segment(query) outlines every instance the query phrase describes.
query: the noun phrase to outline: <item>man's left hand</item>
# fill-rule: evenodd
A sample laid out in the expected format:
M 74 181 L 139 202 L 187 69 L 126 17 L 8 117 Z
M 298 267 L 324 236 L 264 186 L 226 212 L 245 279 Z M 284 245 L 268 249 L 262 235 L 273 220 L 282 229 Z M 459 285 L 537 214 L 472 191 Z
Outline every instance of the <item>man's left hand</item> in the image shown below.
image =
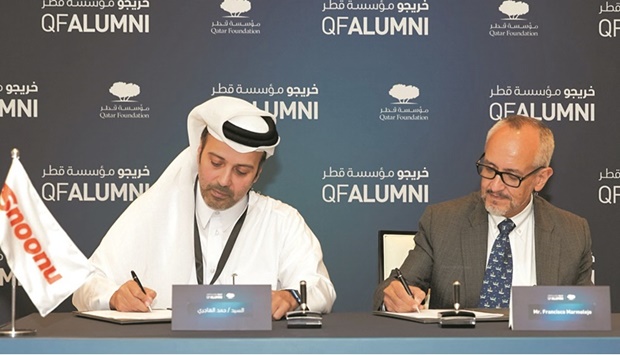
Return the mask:
M 289 291 L 285 290 L 280 290 L 278 291 L 272 291 L 272 300 L 271 305 L 272 317 L 274 320 L 278 320 L 285 316 L 287 312 L 295 310 L 299 306 L 297 302 L 293 296 Z

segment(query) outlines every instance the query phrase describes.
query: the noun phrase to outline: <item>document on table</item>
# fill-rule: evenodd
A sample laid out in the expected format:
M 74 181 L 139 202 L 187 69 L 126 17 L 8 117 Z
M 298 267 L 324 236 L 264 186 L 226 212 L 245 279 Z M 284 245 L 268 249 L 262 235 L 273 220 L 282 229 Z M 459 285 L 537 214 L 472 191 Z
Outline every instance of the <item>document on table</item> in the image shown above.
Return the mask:
M 171 322 L 171 310 L 167 309 L 154 309 L 150 312 L 121 312 L 113 310 L 103 310 L 93 311 L 75 312 L 76 316 L 111 322 L 119 324 L 153 323 L 162 323 Z
M 441 317 L 441 312 L 454 312 L 454 309 L 425 309 L 418 312 L 403 313 L 380 311 L 376 311 L 372 313 L 376 315 L 413 321 L 421 323 L 438 323 Z M 460 311 L 474 313 L 477 322 L 492 321 L 507 321 L 508 317 L 507 310 L 499 312 L 494 312 L 467 310 L 462 310 Z

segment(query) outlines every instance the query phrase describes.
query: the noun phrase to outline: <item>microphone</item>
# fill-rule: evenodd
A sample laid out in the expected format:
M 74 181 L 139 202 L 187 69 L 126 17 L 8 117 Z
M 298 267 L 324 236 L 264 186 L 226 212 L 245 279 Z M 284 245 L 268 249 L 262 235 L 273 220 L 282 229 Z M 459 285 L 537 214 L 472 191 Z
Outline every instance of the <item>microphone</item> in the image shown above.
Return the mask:
M 457 313 L 460 308 L 460 282 L 458 281 L 454 281 L 453 286 L 454 307 L 454 309 L 457 311 Z
M 310 311 L 307 305 L 307 286 L 306 281 L 302 280 L 299 287 L 300 299 L 300 306 L 298 311 L 286 312 L 287 326 L 289 328 L 322 328 L 322 313 Z
M 307 306 L 307 297 L 306 282 L 302 280 L 301 282 L 300 280 L 300 297 L 301 301 L 300 308 L 302 312 L 310 311 L 309 310 Z
M 460 310 L 461 307 L 460 302 L 460 291 L 461 285 L 459 281 L 453 281 L 453 297 L 454 311 L 445 311 L 440 313 L 439 325 L 443 328 L 447 327 L 452 328 L 470 328 L 475 327 L 476 320 L 474 312 Z

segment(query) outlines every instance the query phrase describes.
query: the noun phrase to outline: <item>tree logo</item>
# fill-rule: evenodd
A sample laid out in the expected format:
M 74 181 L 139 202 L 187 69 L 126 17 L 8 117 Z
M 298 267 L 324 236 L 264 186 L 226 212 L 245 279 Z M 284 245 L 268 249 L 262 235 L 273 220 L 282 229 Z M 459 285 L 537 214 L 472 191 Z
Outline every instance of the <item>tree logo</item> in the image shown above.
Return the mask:
M 221 9 L 229 13 L 231 15 L 228 17 L 233 17 L 237 18 L 242 17 L 241 14 L 245 13 L 251 10 L 251 2 L 248 0 L 225 0 L 220 5 Z
M 109 92 L 115 96 L 119 99 L 114 101 L 129 102 L 135 102 L 135 100 L 129 100 L 133 97 L 137 97 L 140 93 L 140 88 L 137 84 L 121 82 L 116 82 L 110 87 Z
M 529 11 L 529 6 L 526 2 L 520 1 L 505 0 L 499 7 L 499 11 L 503 13 L 508 16 L 508 19 L 513 20 L 519 20 L 519 16 L 527 14 Z
M 420 94 L 419 88 L 413 85 L 395 84 L 389 91 L 389 95 L 397 99 L 399 104 L 410 104 L 409 100 L 417 98 Z

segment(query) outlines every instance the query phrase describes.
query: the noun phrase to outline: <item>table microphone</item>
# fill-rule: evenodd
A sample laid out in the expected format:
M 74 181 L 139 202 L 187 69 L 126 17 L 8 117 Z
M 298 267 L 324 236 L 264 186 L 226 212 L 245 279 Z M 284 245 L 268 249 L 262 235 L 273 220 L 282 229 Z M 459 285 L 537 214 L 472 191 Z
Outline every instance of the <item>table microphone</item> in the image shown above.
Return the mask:
M 288 328 L 322 328 L 322 315 L 320 312 L 316 312 L 310 311 L 307 305 L 307 286 L 306 281 L 301 280 L 300 283 L 300 306 L 298 311 L 292 311 L 286 313 L 287 325 Z
M 300 297 L 301 301 L 300 308 L 302 312 L 305 312 L 309 310 L 307 306 L 307 295 L 306 282 L 302 280 L 301 282 L 300 280 Z
M 460 283 L 459 281 L 455 281 L 453 284 L 453 288 L 454 306 L 454 308 L 457 313 L 460 308 Z
M 470 328 L 475 327 L 476 320 L 474 312 L 464 311 L 460 310 L 460 291 L 461 285 L 459 281 L 454 281 L 453 286 L 453 303 L 454 311 L 449 311 L 441 312 L 440 315 L 439 323 L 441 327 L 447 327 Z

